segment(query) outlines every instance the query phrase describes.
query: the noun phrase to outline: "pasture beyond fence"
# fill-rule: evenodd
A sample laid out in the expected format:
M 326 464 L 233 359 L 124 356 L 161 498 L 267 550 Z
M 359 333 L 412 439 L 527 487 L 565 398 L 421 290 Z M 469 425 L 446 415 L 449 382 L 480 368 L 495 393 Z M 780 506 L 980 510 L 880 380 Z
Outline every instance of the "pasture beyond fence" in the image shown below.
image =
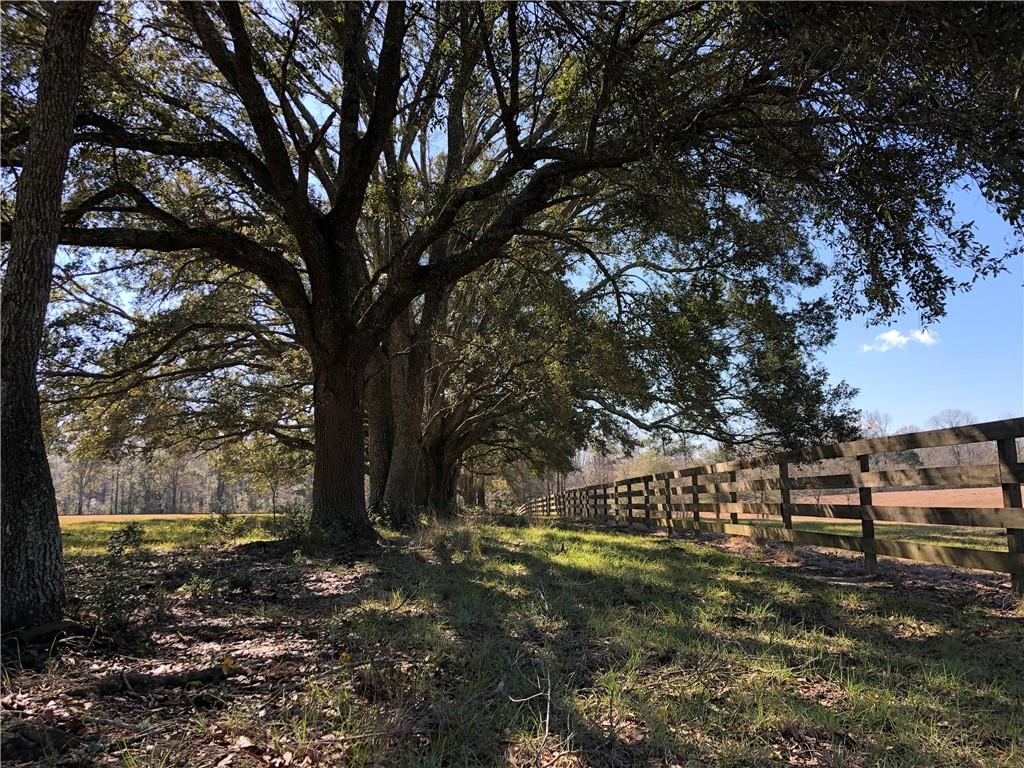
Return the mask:
M 1011 574 L 1013 592 L 1024 595 L 1024 513 L 1020 483 L 1024 482 L 1024 465 L 1018 461 L 1017 439 L 1024 436 L 1024 417 L 999 421 L 812 447 L 790 453 L 758 456 L 618 480 L 613 483 L 590 485 L 531 499 L 519 508 L 520 513 L 656 529 L 704 531 L 747 537 L 757 541 L 780 540 L 791 545 L 804 545 L 863 552 L 866 573 L 874 574 L 878 555 Z M 993 551 L 953 546 L 928 545 L 875 537 L 875 522 L 920 525 L 971 526 L 1006 529 L 1007 551 Z M 988 487 L 1001 487 L 1001 507 L 895 506 L 873 504 L 873 493 L 885 490 L 931 490 Z M 944 466 L 872 470 L 871 464 L 909 451 L 995 442 L 995 462 L 958 464 Z M 841 535 L 801 529 L 800 518 L 829 518 L 861 522 L 861 536 Z M 857 504 L 794 503 L 793 493 L 845 491 L 857 494 Z M 826 474 L 823 465 L 843 459 L 852 465 L 847 471 Z M 959 462 L 964 452 L 953 452 Z

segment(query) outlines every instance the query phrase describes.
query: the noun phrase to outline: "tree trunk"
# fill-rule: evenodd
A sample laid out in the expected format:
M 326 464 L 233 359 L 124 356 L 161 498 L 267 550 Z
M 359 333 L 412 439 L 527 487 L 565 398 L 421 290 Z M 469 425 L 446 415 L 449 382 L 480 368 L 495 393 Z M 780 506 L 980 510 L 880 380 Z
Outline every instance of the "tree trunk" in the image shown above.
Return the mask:
M 384 499 L 384 503 L 391 525 L 399 530 L 408 530 L 416 526 L 420 506 L 417 494 L 421 454 L 419 419 L 415 418 L 415 425 L 407 412 L 406 418 L 396 420 L 395 438 Z
M 390 387 L 390 371 L 383 354 L 369 373 L 366 388 L 366 407 L 368 427 L 367 441 L 369 476 L 369 511 L 380 513 L 382 506 L 392 453 L 394 428 Z
M 384 503 L 392 525 L 398 530 L 408 530 L 416 525 L 418 514 L 417 488 L 422 449 L 421 435 L 423 402 L 423 382 L 421 376 L 416 376 L 414 371 L 405 370 L 400 373 L 392 379 L 392 391 L 395 432 L 390 465 L 384 497 Z
M 436 517 L 442 519 L 450 519 L 456 513 L 456 494 L 457 466 L 445 459 L 445 450 L 439 446 L 425 452 L 424 466 L 427 474 L 427 505 L 431 513 Z
M 171 478 L 170 497 L 170 513 L 174 515 L 177 511 L 178 483 L 178 471 L 173 469 Z
M 365 458 L 362 403 L 363 367 L 349 363 L 328 367 L 314 360 L 314 447 L 312 509 L 311 526 L 336 541 L 361 545 L 376 542 L 377 537 L 368 517 L 365 500 L 364 479 Z
M 222 475 L 218 472 L 216 476 L 216 487 L 211 506 L 211 512 L 219 514 L 226 512 L 226 507 L 224 499 L 225 493 L 225 483 Z
M 393 360 L 390 369 L 390 378 L 394 436 L 390 465 L 384 496 L 384 504 L 391 523 L 396 529 L 407 530 L 415 527 L 421 506 L 417 497 L 418 476 L 422 450 L 422 432 L 425 391 L 425 371 L 427 363 L 427 347 L 421 343 L 417 344 L 410 333 L 399 328 L 393 335 L 392 346 L 404 353 Z
M 428 465 L 427 452 L 422 445 L 417 462 L 417 472 L 415 494 L 416 506 L 422 510 L 429 508 L 429 491 L 430 485 Z
M 39 67 L 37 101 L 17 192 L 8 263 L 0 300 L 0 343 L 2 347 L 0 407 L 3 488 L 0 506 L 2 589 L 0 618 L 4 631 L 58 620 L 62 614 L 65 591 L 60 533 L 54 490 L 41 429 L 36 371 L 60 226 L 60 204 L 89 29 L 99 3 L 70 2 L 53 5 L 44 40 Z

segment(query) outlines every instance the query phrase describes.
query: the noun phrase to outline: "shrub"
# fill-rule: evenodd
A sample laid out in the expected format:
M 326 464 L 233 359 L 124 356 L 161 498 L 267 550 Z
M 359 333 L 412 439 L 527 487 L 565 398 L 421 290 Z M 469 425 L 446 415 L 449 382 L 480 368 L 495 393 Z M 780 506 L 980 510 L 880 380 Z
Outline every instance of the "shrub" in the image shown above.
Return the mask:
M 100 622 L 107 627 L 122 628 L 139 621 L 158 608 L 159 601 L 152 601 L 138 577 L 138 564 L 143 548 L 143 527 L 136 521 L 132 521 L 111 533 L 108 539 L 106 552 L 100 566 L 100 587 L 95 600 L 94 608 Z
M 301 504 L 293 504 L 281 507 L 274 519 L 262 521 L 264 529 L 274 537 L 287 541 L 302 541 L 308 538 L 310 530 L 310 523 L 311 511 L 305 506 Z
M 212 578 L 203 577 L 198 574 L 192 574 L 186 582 L 182 586 L 178 588 L 178 592 L 182 593 L 186 598 L 194 600 L 212 594 L 215 590 L 215 584 Z
M 420 529 L 413 540 L 414 545 L 431 551 L 441 559 L 450 561 L 458 558 L 466 561 L 477 559 L 482 555 L 480 535 L 475 526 L 464 523 L 448 523 L 436 522 Z

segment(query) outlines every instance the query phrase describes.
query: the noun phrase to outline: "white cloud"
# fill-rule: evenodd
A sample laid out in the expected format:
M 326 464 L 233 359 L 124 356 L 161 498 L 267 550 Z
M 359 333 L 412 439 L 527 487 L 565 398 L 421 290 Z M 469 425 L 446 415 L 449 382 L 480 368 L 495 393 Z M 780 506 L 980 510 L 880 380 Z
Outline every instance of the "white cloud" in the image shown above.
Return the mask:
M 938 341 L 937 337 L 925 328 L 924 330 L 913 330 L 910 334 L 914 340 L 926 346 L 930 346 L 936 344 Z
M 862 351 L 867 352 L 873 351 L 882 352 L 905 347 L 911 341 L 927 346 L 931 346 L 939 342 L 936 335 L 926 329 L 915 329 L 906 334 L 896 329 L 892 329 L 875 336 L 874 343 L 862 345 Z

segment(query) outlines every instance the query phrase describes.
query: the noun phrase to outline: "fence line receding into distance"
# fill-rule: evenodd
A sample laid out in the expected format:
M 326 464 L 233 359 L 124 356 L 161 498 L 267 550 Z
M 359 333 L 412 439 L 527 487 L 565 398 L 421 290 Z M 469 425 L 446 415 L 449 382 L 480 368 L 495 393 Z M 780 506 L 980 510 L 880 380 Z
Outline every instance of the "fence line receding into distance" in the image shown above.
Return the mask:
M 759 456 L 618 480 L 608 485 L 590 485 L 531 499 L 519 508 L 520 513 L 644 527 L 716 532 L 759 540 L 780 540 L 795 545 L 807 545 L 863 552 L 866 572 L 873 573 L 877 555 L 1012 574 L 1013 592 L 1024 595 L 1024 511 L 1021 492 L 1024 466 L 1018 459 L 1017 439 L 1024 436 L 1024 418 L 1013 419 L 807 448 L 793 453 Z M 875 522 L 967 526 L 1006 529 L 1007 552 L 952 546 L 925 545 L 875 536 Z M 1000 486 L 1003 505 L 996 507 L 892 506 L 873 504 L 874 490 L 932 490 Z M 871 469 L 872 458 L 914 450 L 995 442 L 995 462 L 903 469 Z M 803 530 L 793 518 L 829 518 L 862 523 L 860 537 Z M 857 504 L 793 502 L 793 494 L 822 490 L 856 492 Z M 849 471 L 821 475 L 821 463 L 837 459 L 849 462 Z M 758 518 L 780 520 L 783 526 L 759 524 Z

